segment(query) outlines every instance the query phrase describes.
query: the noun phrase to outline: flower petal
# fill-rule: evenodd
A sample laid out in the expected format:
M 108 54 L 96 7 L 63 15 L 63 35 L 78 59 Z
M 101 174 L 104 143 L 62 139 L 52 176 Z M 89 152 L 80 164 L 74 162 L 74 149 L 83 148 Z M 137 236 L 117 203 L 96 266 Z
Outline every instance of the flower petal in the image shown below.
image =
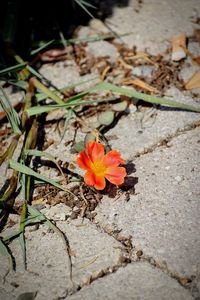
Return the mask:
M 107 180 L 116 185 L 122 185 L 120 184 L 124 183 L 124 179 L 127 174 L 125 168 L 121 167 L 109 167 L 106 172 L 105 177 Z
M 91 141 L 87 143 L 86 148 L 88 155 L 88 156 L 91 160 L 93 162 L 97 160 L 99 161 L 103 160 L 104 154 L 104 145 L 101 144 L 96 142 L 97 141 Z
M 111 166 L 115 167 L 113 166 L 118 166 L 120 164 L 124 164 L 125 162 L 122 158 L 120 153 L 118 151 L 112 150 L 110 151 L 106 154 L 104 158 L 104 162 L 107 167 Z
M 94 186 L 95 184 L 95 180 L 94 173 L 90 171 L 87 171 L 84 176 L 84 182 L 89 186 Z
M 102 190 L 104 189 L 106 184 L 105 179 L 103 176 L 96 176 L 93 172 L 89 171 L 85 173 L 84 179 L 85 183 L 89 186 L 93 186 L 98 190 Z
M 79 154 L 79 156 L 76 161 L 80 168 L 88 170 L 89 169 L 90 169 L 91 160 L 90 162 L 90 160 L 84 151 L 81 151 Z

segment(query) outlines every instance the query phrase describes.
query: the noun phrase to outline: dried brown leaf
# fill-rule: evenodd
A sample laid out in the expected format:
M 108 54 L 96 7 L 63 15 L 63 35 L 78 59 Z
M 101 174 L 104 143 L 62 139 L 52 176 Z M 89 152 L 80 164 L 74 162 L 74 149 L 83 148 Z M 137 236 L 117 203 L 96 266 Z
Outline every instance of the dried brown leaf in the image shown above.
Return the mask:
M 130 85 L 134 85 L 139 87 L 150 92 L 155 93 L 160 93 L 156 88 L 151 86 L 142 80 L 138 79 L 125 79 L 124 81 L 123 79 L 123 84 Z
M 196 72 L 189 80 L 185 85 L 185 88 L 188 90 L 198 88 L 200 88 L 200 70 Z

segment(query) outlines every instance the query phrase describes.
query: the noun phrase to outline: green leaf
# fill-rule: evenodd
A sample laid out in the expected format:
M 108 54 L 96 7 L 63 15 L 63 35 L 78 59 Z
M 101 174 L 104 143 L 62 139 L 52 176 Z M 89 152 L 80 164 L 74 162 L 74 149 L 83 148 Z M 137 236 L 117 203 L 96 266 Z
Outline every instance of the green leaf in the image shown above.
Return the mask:
M 65 119 L 63 130 L 61 137 L 60 142 L 62 141 L 65 135 L 66 131 L 68 125 L 70 120 L 72 119 L 73 115 L 74 114 L 72 109 L 69 109 L 67 115 Z
M 106 90 L 109 91 L 121 94 L 126 95 L 130 97 L 133 97 L 137 99 L 143 100 L 150 103 L 155 104 L 159 104 L 165 106 L 174 107 L 192 111 L 196 112 L 200 112 L 200 107 L 196 107 L 191 105 L 189 105 L 179 102 L 163 98 L 153 96 L 142 93 L 137 91 L 119 87 L 111 84 L 109 83 L 103 82 L 90 89 L 90 91 Z
M 89 11 L 86 6 L 91 7 L 91 3 L 89 6 L 89 3 L 85 1 L 81 0 L 75 0 L 76 3 L 80 6 L 81 6 L 81 7 L 91 18 L 95 18 L 94 17 Z
M 13 269 L 13 261 L 12 257 L 3 241 L 2 240 L 0 236 L 0 251 L 1 255 L 2 255 L 8 258 L 9 262 L 9 269 Z
M 56 187 L 71 194 L 76 197 L 71 191 L 57 183 L 55 180 L 48 178 L 34 171 L 30 168 L 26 166 L 11 159 L 10 161 L 9 159 L 9 164 L 10 168 L 11 168 L 21 173 L 35 177 Z
M 112 106 L 112 110 L 118 112 L 125 111 L 128 105 L 127 101 L 122 101 L 113 105 Z
M 27 64 L 27 62 L 22 62 L 24 63 L 20 63 L 16 65 L 6 68 L 0 71 L 0 75 L 4 75 L 9 73 L 18 71 L 24 68 Z
M 43 75 L 42 75 L 38 72 L 32 67 L 28 65 L 27 64 L 26 68 L 30 73 L 38 78 L 38 79 L 43 80 L 44 79 Z
M 64 37 L 64 35 L 62 31 L 60 30 L 59 29 L 59 34 L 61 42 L 64 48 L 67 46 L 67 41 Z
M 98 120 L 100 123 L 100 124 L 108 126 L 109 125 L 113 122 L 114 118 L 114 112 L 110 110 L 103 112 L 99 114 L 98 119 Z
M 87 133 L 84 140 L 84 145 L 85 145 L 90 141 L 96 141 L 96 136 L 90 133 Z
M 85 146 L 84 141 L 79 141 L 81 142 L 76 143 L 73 147 L 74 150 L 79 153 L 79 152 L 84 151 L 85 151 Z
M 50 98 L 56 102 L 56 103 L 60 104 L 64 104 L 63 100 L 57 95 L 44 85 L 38 80 L 36 78 L 32 78 L 32 83 L 33 81 L 34 86 L 40 90 Z
M 60 89 L 59 91 L 62 93 L 63 93 L 71 89 L 74 89 L 76 87 L 94 80 L 99 79 L 99 76 L 97 76 L 93 77 L 93 78 L 81 81 L 75 84 L 69 85 Z M 46 94 L 42 93 L 36 93 L 36 96 L 37 102 L 43 101 L 43 100 L 47 99 L 48 96 Z M 87 94 L 88 93 L 83 92 L 81 93 L 79 93 L 79 94 L 74 97 L 72 97 L 69 99 L 67 100 L 70 101 L 77 100 L 77 96 L 79 95 L 79 98 L 81 98 Z M 59 93 L 55 90 L 52 90 L 52 92 L 54 92 L 55 94 Z
M 64 179 L 64 174 L 60 166 L 57 162 L 56 160 L 50 153 L 41 151 L 40 150 L 32 149 L 24 149 L 23 151 L 25 155 L 27 155 L 39 157 L 44 157 L 49 160 L 53 162 L 56 165 L 63 177 Z
M 96 9 L 97 9 L 97 7 L 91 4 L 91 3 L 84 0 L 77 0 L 77 2 L 81 3 L 86 6 L 89 7 Z
M 59 108 L 73 108 L 77 106 L 90 105 L 97 105 L 97 103 L 112 101 L 116 100 L 114 97 L 107 99 L 99 99 L 101 100 L 95 99 L 95 101 L 91 100 L 87 100 L 77 101 L 73 100 L 73 102 L 67 101 L 67 103 L 61 104 L 49 105 L 37 106 L 31 107 L 25 110 L 28 114 L 30 116 L 52 111 Z
M 26 81 L 22 80 L 15 81 L 13 80 L 9 80 L 8 83 L 10 84 L 18 87 L 21 88 L 21 89 L 26 91 L 28 86 L 28 83 Z
M 24 268 L 26 269 L 26 245 L 24 233 L 25 233 L 25 223 L 27 212 L 27 204 L 25 203 L 23 203 L 22 208 L 20 219 L 20 223 L 19 230 L 20 231 L 19 240 L 23 255 Z
M 101 125 L 99 121 L 97 119 L 89 123 L 89 127 L 94 130 L 95 129 L 96 129 Z
M 36 54 L 47 47 L 53 43 L 54 43 L 55 40 L 50 40 L 49 42 L 45 43 L 38 48 L 31 51 L 30 54 L 31 55 L 35 55 Z
M 14 133 L 17 134 L 21 134 L 20 125 L 20 120 L 18 115 L 15 109 L 13 108 L 8 96 L 7 95 L 2 87 L 0 85 L 0 93 L 1 91 L 0 98 L 0 103 L 2 107 L 6 114 L 11 126 Z

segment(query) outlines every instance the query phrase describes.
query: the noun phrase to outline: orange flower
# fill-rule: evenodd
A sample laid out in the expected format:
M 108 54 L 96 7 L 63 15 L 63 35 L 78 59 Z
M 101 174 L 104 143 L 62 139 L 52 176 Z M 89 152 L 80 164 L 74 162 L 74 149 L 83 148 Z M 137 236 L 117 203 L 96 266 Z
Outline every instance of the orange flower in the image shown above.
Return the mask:
M 124 182 L 124 178 L 127 174 L 125 168 L 119 166 L 120 164 L 124 164 L 125 162 L 121 157 L 120 153 L 114 150 L 110 151 L 106 154 L 104 152 L 104 145 L 101 144 L 94 141 L 89 141 L 86 146 L 86 151 L 81 151 L 78 158 L 77 157 L 77 162 L 80 168 L 87 170 L 84 176 L 85 183 L 89 186 L 93 186 L 99 190 L 104 190 L 106 183 L 105 178 L 112 183 L 116 185 L 120 185 Z

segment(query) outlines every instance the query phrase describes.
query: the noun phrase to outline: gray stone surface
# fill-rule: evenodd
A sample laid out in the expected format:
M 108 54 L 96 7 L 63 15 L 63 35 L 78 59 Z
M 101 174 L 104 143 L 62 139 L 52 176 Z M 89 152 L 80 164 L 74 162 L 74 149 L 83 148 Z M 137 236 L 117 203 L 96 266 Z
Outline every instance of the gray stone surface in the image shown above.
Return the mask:
M 160 271 L 156 269 L 151 267 L 148 263 L 133 263 L 135 264 L 130 264 L 124 268 L 120 268 L 117 272 L 106 277 L 98 280 L 93 283 L 88 287 L 84 287 L 81 291 L 66 299 L 73 300 L 89 299 L 96 300 L 100 300 L 104 299 L 109 300 L 117 299 L 134 300 L 169 300 L 188 300 L 193 299 L 187 290 L 180 286 L 176 281 Z
M 128 235 L 132 235 L 133 240 L 133 244 L 137 249 L 141 249 L 145 255 L 152 257 L 161 265 L 166 266 L 174 274 L 178 274 L 182 277 L 199 277 L 200 257 L 200 241 L 199 234 L 200 222 L 199 218 L 200 210 L 200 189 L 199 185 L 200 179 L 200 157 L 199 153 L 200 133 L 199 128 L 185 133 L 169 142 L 166 147 L 160 147 L 153 152 L 142 156 L 134 161 L 136 168 L 136 173 L 131 175 L 138 178 L 138 183 L 135 187 L 135 195 L 130 195 L 130 202 L 125 202 L 123 197 L 113 200 L 105 197 L 101 204 L 96 209 L 97 215 L 95 221 L 103 227 L 122 230 L 122 234 Z M 126 151 L 126 145 L 123 150 Z
M 199 0 L 186 1 L 178 0 L 164 0 L 160 1 L 154 0 L 145 0 L 140 4 L 138 6 L 138 1 L 134 0 L 129 0 L 129 6 L 122 8 L 115 8 L 113 16 L 107 20 L 109 26 L 119 34 L 130 32 L 131 34 L 120 38 L 131 47 L 136 46 L 139 51 L 146 50 L 152 54 L 156 54 L 165 50 L 170 46 L 171 38 L 175 35 L 182 33 L 184 33 L 189 36 L 192 34 L 194 28 L 198 28 L 199 26 L 193 22 L 200 12 Z
M 52 300 L 65 296 L 69 293 L 75 291 L 77 287 L 87 283 L 92 278 L 97 276 L 101 272 L 118 265 L 122 253 L 120 249 L 121 244 L 108 235 L 97 230 L 95 226 L 88 221 L 79 220 L 70 221 L 70 225 L 66 222 L 57 222 L 58 227 L 66 234 L 69 240 L 72 251 L 73 275 L 73 286 L 70 281 L 69 276 L 69 268 L 68 257 L 65 251 L 63 241 L 54 233 L 48 232 L 47 227 L 40 226 L 40 229 L 35 231 L 27 230 L 26 236 L 27 244 L 27 271 L 25 272 L 23 268 L 21 247 L 18 240 L 13 241 L 10 246 L 17 263 L 17 268 L 16 272 L 10 272 L 7 276 L 3 285 L 3 277 L 6 273 L 8 269 L 8 263 L 5 257 L 0 256 L 0 289 L 2 289 L 1 298 L 7 300 L 16 299 L 21 293 L 37 291 L 37 295 L 36 300 L 42 300 L 47 299 Z M 2 234 L 7 236 L 8 230 Z
M 191 127 L 200 120 L 200 114 L 182 111 L 168 111 L 164 109 L 161 110 L 148 110 L 141 112 L 136 112 L 119 120 L 118 124 L 113 128 L 106 133 L 106 137 L 107 137 L 113 149 L 117 149 L 123 153 L 123 157 L 127 160 L 132 160 L 137 154 L 142 153 L 148 149 L 150 149 L 164 140 L 180 131 Z
M 99 76 L 100 75 L 95 72 L 81 76 L 80 75 L 80 71 L 74 60 L 65 60 L 67 61 L 62 61 L 54 63 L 44 64 L 40 69 L 40 73 L 47 79 L 51 82 L 51 84 L 58 88 L 61 88 L 73 85 L 75 85 L 75 92 L 79 93 L 93 86 L 99 82 Z
M 40 73 L 54 85 L 58 88 L 62 88 L 66 86 L 74 84 L 79 82 L 80 80 L 79 70 L 78 67 L 73 60 L 69 61 L 62 61 L 54 63 L 46 64 L 43 65 L 40 69 Z
M 101 40 L 103 41 L 92 42 L 94 43 L 89 43 L 87 47 L 86 46 L 86 50 L 89 54 L 90 53 L 96 57 L 108 57 L 108 61 L 113 62 L 115 62 L 118 57 L 119 57 L 119 53 L 116 48 L 116 47 L 109 43 L 110 42 L 105 41 Z

